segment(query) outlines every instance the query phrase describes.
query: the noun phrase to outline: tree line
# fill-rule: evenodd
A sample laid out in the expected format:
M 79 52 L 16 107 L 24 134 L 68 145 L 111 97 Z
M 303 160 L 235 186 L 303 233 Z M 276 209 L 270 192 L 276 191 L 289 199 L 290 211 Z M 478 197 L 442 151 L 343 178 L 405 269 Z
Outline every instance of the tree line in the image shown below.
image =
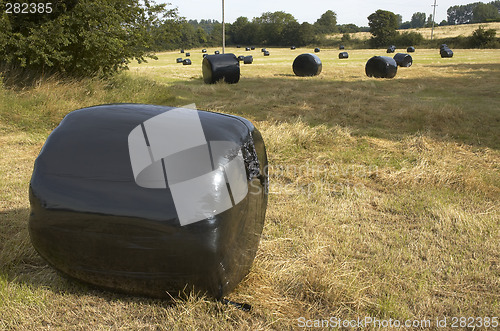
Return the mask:
M 222 24 L 215 20 L 187 20 L 179 15 L 177 9 L 169 8 L 167 4 L 158 4 L 151 0 L 57 0 L 49 12 L 35 12 L 28 14 L 4 10 L 0 14 L 0 70 L 4 75 L 13 70 L 20 70 L 47 73 L 57 72 L 65 75 L 80 76 L 108 75 L 126 68 L 132 59 L 142 62 L 155 57 L 154 52 L 182 48 L 218 46 L 222 45 Z M 329 9 L 313 23 L 299 23 L 293 15 L 282 11 L 268 12 L 252 19 L 241 17 L 226 25 L 226 40 L 229 45 L 295 46 L 320 45 L 329 41 L 325 36 L 337 33 L 344 33 L 341 42 L 348 41 L 352 32 L 369 31 L 374 35 L 369 44 L 375 47 L 384 46 L 390 43 L 408 45 L 418 44 L 423 38 L 419 33 L 397 33 L 396 29 L 404 25 L 401 15 L 379 10 L 368 17 L 370 27 L 359 27 L 353 24 L 337 25 L 337 14 Z M 448 23 L 456 24 L 497 19 L 500 0 L 486 4 L 478 3 L 462 6 L 452 6 L 448 11 Z M 420 27 L 433 21 L 423 13 L 414 13 L 408 27 Z M 6 8 L 7 0 L 0 0 L 0 8 Z

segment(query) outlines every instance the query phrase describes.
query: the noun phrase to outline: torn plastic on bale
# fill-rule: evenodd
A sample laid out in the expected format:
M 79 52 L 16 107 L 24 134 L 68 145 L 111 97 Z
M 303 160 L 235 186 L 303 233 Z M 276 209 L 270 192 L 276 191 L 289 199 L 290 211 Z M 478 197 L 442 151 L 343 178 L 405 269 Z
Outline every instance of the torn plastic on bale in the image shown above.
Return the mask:
M 219 298 L 230 292 L 248 272 L 256 253 L 265 215 L 268 181 L 265 147 L 260 134 L 248 120 L 239 117 L 208 112 L 150 105 L 118 104 L 91 107 L 70 113 L 50 135 L 36 161 L 30 185 L 31 215 L 29 225 L 31 240 L 37 251 L 56 269 L 74 278 L 99 286 L 127 293 L 160 297 L 177 294 L 185 289 L 192 289 Z M 188 200 L 206 191 L 203 204 Z M 204 219 L 180 219 L 183 214 L 204 215 Z M 197 185 L 208 182 L 210 187 Z

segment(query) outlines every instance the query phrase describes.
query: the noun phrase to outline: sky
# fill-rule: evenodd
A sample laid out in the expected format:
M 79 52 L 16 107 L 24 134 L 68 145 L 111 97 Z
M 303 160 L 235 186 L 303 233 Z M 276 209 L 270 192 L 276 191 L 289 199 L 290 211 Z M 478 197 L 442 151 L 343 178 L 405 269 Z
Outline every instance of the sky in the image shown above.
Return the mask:
M 341 1 L 323 0 L 225 0 L 225 12 L 226 22 L 231 23 L 241 16 L 251 19 L 260 16 L 264 12 L 284 11 L 293 15 L 300 23 L 305 22 L 314 23 L 326 10 L 331 10 L 337 13 L 338 24 L 344 24 L 353 23 L 359 26 L 368 26 L 367 16 L 379 9 L 387 10 L 403 16 L 403 21 L 409 21 L 414 12 L 423 12 L 432 15 L 434 0 L 403 1 L 399 0 L 378 0 L 374 1 L 362 0 L 345 0 Z M 215 19 L 222 22 L 222 0 L 157 0 L 156 3 L 171 3 L 173 7 L 178 7 L 180 16 L 190 19 Z M 447 9 L 451 6 L 477 2 L 477 0 L 436 0 L 436 23 L 447 19 Z M 491 0 L 481 2 L 489 3 Z

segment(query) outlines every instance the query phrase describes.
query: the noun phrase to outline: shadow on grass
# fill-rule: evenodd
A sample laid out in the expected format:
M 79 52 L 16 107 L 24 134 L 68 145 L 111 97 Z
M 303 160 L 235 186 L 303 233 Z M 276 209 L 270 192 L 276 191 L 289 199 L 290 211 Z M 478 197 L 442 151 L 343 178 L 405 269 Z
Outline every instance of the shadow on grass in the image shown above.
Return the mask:
M 328 80 L 317 77 L 302 79 L 288 75 L 269 78 L 242 78 L 238 84 L 224 86 L 226 84 L 206 85 L 200 80 L 183 81 L 173 84 L 172 93 L 197 104 L 199 108 L 236 114 L 257 121 L 262 120 L 284 122 L 294 122 L 299 119 L 312 126 L 321 125 L 334 126 L 339 125 L 351 129 L 353 135 L 369 136 L 386 139 L 399 140 L 409 135 L 424 134 L 436 140 L 468 144 L 473 146 L 500 149 L 500 94 L 497 89 L 500 84 L 500 67 L 496 64 L 455 64 L 441 67 L 449 69 L 451 67 L 467 76 L 457 77 L 440 77 L 436 76 L 411 78 L 407 75 L 400 75 L 393 79 L 369 79 L 365 77 L 354 81 Z M 404 70 L 415 70 L 410 68 L 400 68 L 401 73 Z

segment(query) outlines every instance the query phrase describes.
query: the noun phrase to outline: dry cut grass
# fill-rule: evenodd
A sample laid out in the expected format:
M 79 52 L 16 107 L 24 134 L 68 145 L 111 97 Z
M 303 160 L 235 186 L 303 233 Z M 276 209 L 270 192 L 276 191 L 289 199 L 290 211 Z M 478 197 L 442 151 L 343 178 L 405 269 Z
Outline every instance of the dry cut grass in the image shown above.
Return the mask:
M 394 80 L 375 80 L 364 76 L 364 62 L 378 50 L 350 51 L 350 60 L 341 61 L 336 58 L 337 51 L 325 50 L 320 53 L 324 67 L 321 76 L 303 79 L 291 75 L 291 63 L 296 55 L 309 50 L 271 49 L 271 57 L 265 58 L 255 51 L 255 64 L 242 67 L 242 80 L 236 85 L 204 85 L 201 80 L 201 51 L 191 51 L 194 64 L 190 67 L 175 64 L 176 52 L 160 54 L 160 61 L 132 67 L 130 73 L 111 82 L 90 81 L 67 83 L 46 82 L 34 89 L 16 90 L 0 89 L 1 202 L 0 221 L 0 329 L 51 329 L 270 330 L 297 329 L 301 317 L 310 320 L 337 318 L 344 320 L 371 317 L 381 319 L 420 320 L 459 316 L 498 316 L 500 308 L 500 143 L 499 52 L 494 50 L 475 51 L 457 50 L 454 59 L 441 59 L 435 50 L 416 50 L 414 67 L 400 70 Z M 146 102 L 178 106 L 195 102 L 199 108 L 241 115 L 251 119 L 262 133 L 268 150 L 271 186 L 266 221 L 258 253 L 250 273 L 229 297 L 232 301 L 250 303 L 254 308 L 249 313 L 188 293 L 168 302 L 106 292 L 62 278 L 39 257 L 31 246 L 26 226 L 29 212 L 27 190 L 34 160 L 49 132 L 70 109 L 104 102 Z

